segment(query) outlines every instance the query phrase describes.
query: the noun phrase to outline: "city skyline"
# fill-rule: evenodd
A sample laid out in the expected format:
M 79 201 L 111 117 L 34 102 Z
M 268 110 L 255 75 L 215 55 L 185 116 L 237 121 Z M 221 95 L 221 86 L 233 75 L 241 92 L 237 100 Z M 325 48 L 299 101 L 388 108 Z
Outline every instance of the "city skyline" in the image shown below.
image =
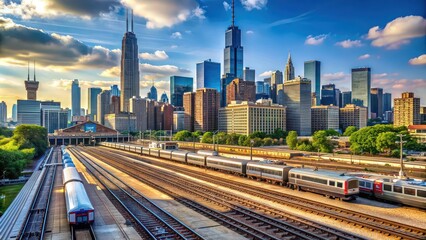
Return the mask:
M 329 1 L 323 5 L 309 0 L 304 4 L 286 3 L 286 11 L 282 10 L 283 3 L 279 1 L 242 1 L 235 4 L 236 17 L 235 23 L 241 30 L 245 67 L 255 68 L 257 81 L 270 76 L 271 71 L 277 70 L 284 71 L 287 55 L 290 50 L 297 75 L 303 76 L 303 63 L 309 60 L 322 61 L 321 84 L 333 83 L 342 91 L 350 90 L 350 69 L 358 67 L 370 67 L 372 72 L 372 87 L 379 87 L 396 97 L 405 91 L 413 92 L 422 100 L 421 104 L 426 106 L 425 49 L 426 20 L 421 16 L 426 4 L 422 1 L 412 1 L 408 4 L 395 2 L 384 5 L 385 1 L 368 2 L 349 3 L 342 7 L 338 1 Z M 82 6 L 75 8 L 57 5 L 32 13 L 16 10 L 28 7 L 27 0 L 13 6 L 0 0 L 0 33 L 5 39 L 0 46 L 4 51 L 0 52 L 0 95 L 8 106 L 8 118 L 12 115 L 12 105 L 19 99 L 26 99 L 24 84 L 27 74 L 27 62 L 35 58 L 37 66 L 37 79 L 40 83 L 38 100 L 60 100 L 63 107 L 71 107 L 70 87 L 73 79 L 79 79 L 82 88 L 81 107 L 87 108 L 87 87 L 100 87 L 106 89 L 119 82 L 119 69 L 121 41 L 125 19 L 125 8 L 116 1 L 112 11 L 105 7 L 89 11 Z M 173 75 L 195 77 L 196 64 L 207 59 L 223 64 L 224 33 L 231 24 L 230 1 L 181 1 L 187 3 L 178 5 L 180 1 L 165 1 L 173 11 L 185 13 L 180 20 L 148 3 L 132 4 L 132 1 L 122 1 L 135 10 L 135 33 L 138 37 L 141 78 L 140 96 L 145 97 L 153 80 L 159 92 L 169 92 L 168 78 Z M 158 17 L 145 14 L 146 9 L 157 13 Z M 60 11 L 72 18 L 61 18 Z M 19 49 L 11 45 L 20 40 Z M 392 26 L 398 35 L 388 32 Z M 382 7 L 380 13 L 373 10 Z

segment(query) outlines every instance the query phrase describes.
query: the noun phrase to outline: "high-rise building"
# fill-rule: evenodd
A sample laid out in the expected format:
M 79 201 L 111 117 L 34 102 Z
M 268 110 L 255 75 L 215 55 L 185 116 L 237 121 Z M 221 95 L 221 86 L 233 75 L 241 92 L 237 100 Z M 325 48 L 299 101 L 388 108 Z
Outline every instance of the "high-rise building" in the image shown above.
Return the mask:
M 334 84 L 326 84 L 328 85 L 323 85 L 321 91 L 321 105 L 331 105 L 338 106 L 336 100 L 336 89 Z
M 315 93 L 316 101 L 316 105 L 320 105 L 320 101 L 321 97 L 320 95 L 321 85 L 321 61 L 312 60 L 310 61 L 305 61 L 304 64 L 304 77 L 311 81 L 312 92 Z
M 102 89 L 100 88 L 88 88 L 88 113 L 92 121 L 96 121 L 97 109 L 97 95 L 102 92 Z
M 136 36 L 133 31 L 133 12 L 131 9 L 131 29 L 129 33 L 128 28 L 128 16 L 126 10 L 126 32 L 123 37 L 122 42 L 121 65 L 121 78 L 120 82 L 121 86 L 120 103 L 121 103 L 120 107 L 122 111 L 127 112 L 129 111 L 129 101 L 133 96 L 140 97 L 139 65 L 138 50 L 137 40 Z
M 159 102 L 155 102 L 155 115 L 156 129 L 154 130 L 172 130 L 173 124 L 173 114 L 174 108 L 171 104 Z
M 289 131 L 293 130 L 297 131 L 298 135 L 303 136 L 307 136 L 311 134 L 311 85 L 309 80 L 305 78 L 297 77 L 298 78 L 288 81 L 284 82 L 284 104 L 287 108 L 287 116 L 286 120 L 287 122 L 286 126 Z
M 253 81 L 245 81 L 241 79 L 237 78 L 236 78 L 229 84 L 228 85 L 226 90 L 227 92 L 227 99 L 226 103 L 229 104 L 233 101 L 249 101 L 253 102 L 256 101 L 255 86 L 255 82 Z
M 342 92 L 341 99 L 341 104 L 340 108 L 344 107 L 348 104 L 351 104 L 352 92 L 350 91 L 345 91 L 347 92 Z
M 317 93 L 313 92 L 311 94 L 311 106 L 317 106 L 317 101 L 316 94 Z
M 118 85 L 113 85 L 110 87 L 111 93 L 111 98 L 112 96 L 116 96 L 120 97 L 121 94 L 119 93 L 121 93 L 118 87 Z
M 210 89 L 205 88 L 201 89 L 197 89 L 195 97 L 195 104 L 194 115 L 195 113 L 194 122 L 194 129 L 195 131 L 199 130 L 204 132 L 207 131 L 213 131 L 217 129 L 218 121 L 218 111 L 220 104 L 220 94 L 214 89 Z
M 163 92 L 163 93 L 160 98 L 160 102 L 167 103 L 169 102 L 169 99 L 166 93 L 167 92 Z
M 234 2 L 232 4 L 232 25 L 226 30 L 225 37 L 224 60 L 224 72 L 223 70 L 224 75 L 229 74 L 233 75 L 233 78 L 243 78 L 243 48 L 241 45 L 241 30 L 235 25 Z
M 401 98 L 394 98 L 394 126 L 398 127 L 401 126 L 417 125 L 421 123 L 420 116 L 420 98 L 414 97 L 414 93 L 410 92 L 403 92 Z
M 80 88 L 78 79 L 74 79 L 72 83 L 71 93 L 72 111 L 72 116 L 81 116 L 81 88 Z
M 334 130 L 339 131 L 339 107 L 337 106 L 312 106 L 311 109 L 311 118 L 312 134 L 316 132 L 316 131 L 323 130 L 333 129 Z
M 122 113 L 120 106 L 121 106 L 120 102 L 121 98 L 118 96 L 111 96 L 110 105 L 110 112 L 108 113 L 112 113 L 119 114 L 121 111 Z M 130 105 L 129 107 L 129 112 L 130 110 Z
M 138 97 L 133 97 L 129 102 L 130 106 L 128 107 L 130 107 L 129 111 L 136 116 L 136 129 L 139 133 L 139 131 L 145 132 L 147 129 L 147 113 L 146 109 L 147 103 L 147 99 Z
M 174 106 L 183 106 L 183 94 L 186 92 L 192 92 L 193 90 L 193 78 L 190 77 L 172 76 L 170 78 L 170 86 L 171 104 Z
M 36 100 L 17 100 L 17 119 L 18 124 L 33 124 L 41 126 L 41 102 Z
M 392 94 L 390 93 L 384 93 L 383 96 L 383 110 L 384 112 L 388 111 L 392 111 Z
M 196 63 L 196 89 L 203 88 L 213 88 L 220 92 L 221 88 L 220 63 L 214 62 L 211 61 L 211 58 L 200 63 Z
M 17 104 L 13 104 L 12 109 L 12 120 L 13 122 L 17 122 Z
M 342 132 L 343 132 L 347 129 L 346 128 L 350 126 L 354 126 L 358 129 L 362 128 L 367 126 L 367 108 L 365 107 L 356 106 L 355 104 L 349 104 L 344 107 L 345 108 L 340 108 L 339 117 L 339 121 Z
M 244 81 L 253 81 L 254 83 L 255 79 L 255 69 L 250 69 L 249 67 L 245 67 L 243 71 L 243 77 Z
M 286 81 L 290 81 L 294 79 L 295 79 L 295 72 L 292 61 L 290 53 L 289 53 L 286 66 L 285 65 L 285 69 L 284 80 Z
M 154 87 L 154 83 L 151 88 L 150 89 L 150 90 L 147 95 L 147 99 L 148 98 L 152 100 L 157 101 L 158 97 L 157 94 L 157 90 L 155 86 Z
M 174 111 L 173 114 L 173 131 L 176 132 L 180 131 L 185 130 L 185 112 L 183 111 Z
M 280 105 L 283 105 L 284 103 L 285 94 L 284 91 L 284 84 L 277 84 L 276 87 L 276 103 Z
M 372 118 L 383 118 L 383 89 L 381 88 L 371 88 L 371 112 Z
M 68 114 L 66 110 L 61 109 L 61 104 L 60 102 L 48 101 L 42 101 L 41 104 L 41 122 L 42 126 L 46 128 L 49 134 L 50 133 L 54 133 L 55 131 L 56 130 L 63 129 L 67 127 L 67 118 L 68 118 L 67 114 Z
M 271 77 L 267 78 L 264 78 L 264 93 L 268 95 L 270 98 L 271 94 Z
M 28 64 L 28 76 L 26 81 L 25 82 L 25 86 L 27 93 L 27 100 L 37 100 L 37 91 L 39 86 L 39 82 L 37 81 L 36 80 L 36 75 L 35 64 L 35 60 L 34 63 L 34 77 L 32 81 L 30 79 L 30 74 L 29 65 L 29 61 Z
M 421 124 L 426 124 L 426 106 L 421 106 L 420 109 L 420 120 Z
M 250 134 L 257 131 L 263 132 L 268 134 L 272 133 L 279 128 L 285 131 L 286 129 L 286 107 L 272 103 L 272 99 L 260 99 L 256 103 L 244 101 L 234 101 L 226 107 L 219 109 L 219 125 L 218 129 L 225 132 L 249 135 Z
M 264 93 L 264 82 L 262 81 L 257 81 L 255 82 L 256 88 L 256 94 L 259 94 Z
M 97 120 L 100 124 L 104 125 L 105 123 L 105 115 L 110 113 L 111 90 L 104 90 L 99 94 L 97 96 Z
M 370 118 L 371 108 L 371 97 L 370 93 L 371 85 L 371 69 L 369 68 L 354 68 L 356 69 L 352 69 L 352 104 L 356 104 L 354 105 L 359 106 L 367 107 L 367 117 Z
M 341 94 L 342 94 L 340 90 L 336 88 L 335 91 L 335 98 L 336 106 L 341 106 Z
M 0 103 L 0 125 L 2 125 L 7 122 L 7 104 L 3 101 L 1 102 Z
M 156 130 L 156 118 L 155 109 L 156 101 L 152 100 L 153 99 L 148 99 L 146 103 L 147 122 L 147 130 Z
M 235 78 L 233 74 L 232 74 L 226 73 L 228 74 L 224 74 L 221 79 L 221 87 L 220 96 L 221 94 L 220 105 L 221 107 L 226 106 L 227 96 L 227 88 L 228 84 L 230 84 Z
M 192 132 L 194 131 L 194 127 L 195 107 L 195 92 L 185 92 L 183 98 L 183 104 L 185 116 L 184 117 L 184 129 Z
M 274 103 L 277 103 L 277 85 L 279 84 L 283 84 L 283 74 L 281 71 L 277 70 L 273 72 L 272 71 L 270 86 L 270 94 L 271 98 Z
M 118 114 L 105 114 L 104 118 L 105 122 L 105 126 L 116 130 L 120 132 L 132 132 L 137 131 L 136 124 L 136 117 L 134 114 L 130 113 L 120 113 Z

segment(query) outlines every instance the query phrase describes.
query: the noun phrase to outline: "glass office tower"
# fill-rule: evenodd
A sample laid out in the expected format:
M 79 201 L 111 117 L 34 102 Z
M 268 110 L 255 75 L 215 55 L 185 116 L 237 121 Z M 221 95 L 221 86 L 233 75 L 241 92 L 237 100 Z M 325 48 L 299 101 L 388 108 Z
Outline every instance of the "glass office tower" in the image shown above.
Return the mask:
M 175 76 L 171 76 L 170 79 L 170 86 L 171 104 L 176 107 L 177 106 L 183 107 L 183 94 L 186 92 L 192 92 L 193 90 L 193 78 L 187 77 Z
M 210 58 L 209 60 L 204 61 L 196 64 L 196 89 L 205 88 L 211 88 L 216 89 L 219 93 L 221 90 L 221 84 L 220 67 L 220 63 L 212 62 Z
M 367 108 L 367 113 L 369 119 L 371 115 L 371 95 L 370 91 L 371 87 L 371 69 L 369 68 L 354 68 L 356 69 L 352 69 L 352 103 L 358 106 L 368 107 Z
M 321 84 L 321 70 L 320 72 L 321 63 L 320 61 L 312 60 L 310 61 L 306 61 L 304 64 L 304 77 L 310 80 L 311 80 L 311 84 L 312 92 L 315 92 L 316 100 L 316 104 L 320 106 L 320 102 L 321 94 L 320 96 Z

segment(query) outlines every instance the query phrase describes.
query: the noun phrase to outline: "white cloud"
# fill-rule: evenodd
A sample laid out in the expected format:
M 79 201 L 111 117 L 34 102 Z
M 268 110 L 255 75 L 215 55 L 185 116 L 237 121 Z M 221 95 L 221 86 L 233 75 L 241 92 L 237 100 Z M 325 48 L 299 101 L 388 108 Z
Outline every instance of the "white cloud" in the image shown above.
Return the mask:
M 409 60 L 409 63 L 412 65 L 425 65 L 426 63 L 426 54 L 423 54 L 418 57 L 413 58 Z
M 247 32 L 246 30 L 246 34 L 250 35 L 254 34 L 254 31 L 250 30 L 248 30 Z
M 344 48 L 361 47 L 362 45 L 361 41 L 359 40 L 352 40 L 349 39 L 339 42 L 336 43 L 337 46 L 340 46 Z
M 151 0 L 147 1 L 135 0 L 120 0 L 124 5 L 133 9 L 135 15 L 142 17 L 147 19 L 146 27 L 150 29 L 169 27 L 169 28 L 177 24 L 184 22 L 188 20 L 192 17 L 196 17 L 201 19 L 206 17 L 204 15 L 205 11 L 199 7 L 199 5 L 196 0 Z
M 266 78 L 271 77 L 271 76 L 273 72 L 271 69 L 270 71 L 266 71 L 260 74 L 259 73 L 259 77 L 261 77 Z
M 408 44 L 412 38 L 422 37 L 422 36 L 426 35 L 426 20 L 421 16 L 414 16 L 410 16 L 402 17 L 397 18 L 386 24 L 385 28 L 381 29 L 377 26 L 370 28 L 368 33 L 367 38 L 372 40 L 372 45 L 378 47 L 385 47 L 388 49 L 398 49 L 401 45 Z
M 350 75 L 343 72 L 338 72 L 334 73 L 326 73 L 321 76 L 321 80 L 325 82 L 332 82 L 345 81 L 343 82 L 349 81 L 350 77 Z
M 174 32 L 173 34 L 172 32 L 171 38 L 176 39 L 182 39 L 182 34 L 179 32 Z
M 231 8 L 230 4 L 225 1 L 224 0 L 223 4 L 225 11 L 227 11 L 231 9 Z
M 106 89 L 106 88 L 110 88 L 111 85 L 118 85 L 121 83 L 117 80 L 113 81 L 107 81 L 99 80 L 91 81 L 79 80 L 79 86 L 83 88 L 98 87 Z M 72 81 L 74 80 L 68 79 L 60 79 L 58 80 L 54 80 L 52 83 L 48 84 L 52 87 L 63 90 L 69 90 L 71 89 Z
M 383 78 L 389 75 L 386 73 L 381 73 L 379 74 L 373 74 L 373 79 L 379 78 Z
M 367 59 L 371 57 L 371 55 L 369 54 L 366 54 L 359 56 L 358 59 L 361 60 Z
M 120 77 L 121 70 L 119 66 L 116 66 L 112 67 L 103 71 L 100 75 L 100 76 L 105 77 L 109 77 L 113 78 L 116 77 Z
M 242 5 L 243 5 L 246 10 L 250 11 L 254 9 L 260 10 L 261 9 L 267 5 L 268 0 L 241 0 Z
M 153 53 L 147 53 L 149 52 L 141 53 L 140 52 L 139 57 L 143 59 L 150 60 L 165 60 L 169 58 L 169 57 L 165 51 L 162 51 L 158 50 Z
M 322 35 L 314 36 L 310 35 L 306 37 L 305 44 L 308 45 L 318 45 L 322 44 L 327 37 L 327 35 L 325 34 L 320 34 Z
M 179 47 L 176 45 L 171 45 L 170 47 L 171 49 L 175 49 Z
M 192 72 L 186 69 L 183 69 L 173 65 L 153 65 L 146 63 L 142 63 L 144 64 L 140 64 L 140 68 L 142 73 L 157 74 L 168 75 L 183 74 L 187 74 Z

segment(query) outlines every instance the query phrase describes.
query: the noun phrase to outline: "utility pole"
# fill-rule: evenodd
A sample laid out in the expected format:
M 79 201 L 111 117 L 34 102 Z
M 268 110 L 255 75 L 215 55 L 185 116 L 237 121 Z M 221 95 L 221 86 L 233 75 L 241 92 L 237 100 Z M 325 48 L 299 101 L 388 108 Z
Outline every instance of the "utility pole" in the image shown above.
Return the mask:
M 253 157 L 252 153 L 252 150 L 254 142 L 254 141 L 252 138 L 250 141 L 250 160 L 251 162 L 253 160 L 252 155 Z
M 403 136 L 405 135 L 400 134 L 396 135 L 400 138 L 400 140 L 395 142 L 398 144 L 399 142 L 400 146 L 400 165 L 399 178 L 401 179 L 406 178 L 406 175 L 404 171 L 403 154 L 403 143 L 406 143 L 406 141 L 403 141 Z

